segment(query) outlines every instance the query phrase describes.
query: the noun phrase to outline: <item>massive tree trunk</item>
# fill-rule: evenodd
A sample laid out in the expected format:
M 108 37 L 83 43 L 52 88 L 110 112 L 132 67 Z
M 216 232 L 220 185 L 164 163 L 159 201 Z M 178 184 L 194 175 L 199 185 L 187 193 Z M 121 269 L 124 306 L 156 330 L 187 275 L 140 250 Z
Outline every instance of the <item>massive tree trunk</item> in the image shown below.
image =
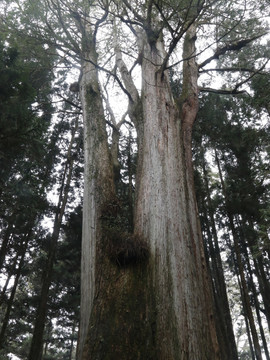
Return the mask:
M 165 55 L 162 42 L 159 38 L 153 44 L 144 33 L 142 40 L 142 92 L 141 97 L 143 124 L 139 124 L 139 159 L 137 176 L 134 227 L 134 234 L 128 234 L 121 227 L 121 210 L 114 193 L 112 164 L 109 154 L 105 131 L 105 122 L 96 71 L 90 62 L 84 62 L 81 90 L 85 124 L 85 180 L 82 275 L 82 292 L 79 359 L 172 359 L 220 359 L 214 320 L 213 305 L 203 248 L 194 193 L 191 157 L 191 128 L 197 112 L 197 92 L 187 87 L 183 103 L 182 122 L 179 110 L 172 96 L 167 73 L 159 70 Z M 186 66 L 194 66 L 194 61 Z
M 143 147 L 140 155 L 142 164 L 137 183 L 138 191 L 136 206 L 135 231 L 142 235 L 149 243 L 151 255 L 151 268 L 152 272 L 149 287 L 153 288 L 156 310 L 156 345 L 160 359 L 217 359 L 219 355 L 212 310 L 212 300 L 209 287 L 194 193 L 191 154 L 191 128 L 197 112 L 197 93 L 189 77 L 195 64 L 192 60 L 185 65 L 189 68 L 184 70 L 184 74 L 189 82 L 182 100 L 182 122 L 171 92 L 167 74 L 159 72 L 159 67 L 165 56 L 161 40 L 158 40 L 154 47 L 145 40 L 142 69 L 143 86 L 142 92 L 143 116 L 144 120 Z M 189 51 L 191 37 L 188 31 L 185 51 Z

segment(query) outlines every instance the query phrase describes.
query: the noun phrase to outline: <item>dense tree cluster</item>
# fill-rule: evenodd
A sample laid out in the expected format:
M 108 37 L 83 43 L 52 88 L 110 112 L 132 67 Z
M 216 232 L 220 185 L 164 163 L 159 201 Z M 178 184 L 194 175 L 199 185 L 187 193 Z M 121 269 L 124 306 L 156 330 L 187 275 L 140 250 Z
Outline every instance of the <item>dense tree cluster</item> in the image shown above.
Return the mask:
M 268 1 L 205 1 L 197 0 L 169 1 L 84 1 L 47 0 L 40 2 L 27 1 L 4 1 L 0 8 L 0 348 L 0 359 L 42 360 L 57 359 L 126 359 L 195 360 L 270 359 L 270 293 L 269 120 L 270 87 L 267 17 L 269 6 Z

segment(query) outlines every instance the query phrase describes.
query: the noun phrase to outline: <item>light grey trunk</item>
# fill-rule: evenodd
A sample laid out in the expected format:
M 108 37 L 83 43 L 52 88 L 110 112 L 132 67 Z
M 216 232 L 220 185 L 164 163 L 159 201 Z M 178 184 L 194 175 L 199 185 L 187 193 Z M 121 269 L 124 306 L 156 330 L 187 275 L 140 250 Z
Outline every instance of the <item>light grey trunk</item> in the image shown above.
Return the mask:
M 101 209 L 104 202 L 111 194 L 114 190 L 112 169 L 109 158 L 109 152 L 105 124 L 104 113 L 98 80 L 97 71 L 94 65 L 89 61 L 84 61 L 82 68 L 82 76 L 80 86 L 80 91 L 84 121 L 84 192 L 83 215 L 82 248 L 81 277 L 81 313 L 79 343 L 78 358 L 81 359 L 84 344 L 87 336 L 89 321 L 92 308 L 95 291 L 96 273 L 96 259 L 97 245 L 100 240 L 101 234 L 100 223 Z M 86 55 L 91 61 L 96 62 L 96 57 L 94 44 L 90 44 Z

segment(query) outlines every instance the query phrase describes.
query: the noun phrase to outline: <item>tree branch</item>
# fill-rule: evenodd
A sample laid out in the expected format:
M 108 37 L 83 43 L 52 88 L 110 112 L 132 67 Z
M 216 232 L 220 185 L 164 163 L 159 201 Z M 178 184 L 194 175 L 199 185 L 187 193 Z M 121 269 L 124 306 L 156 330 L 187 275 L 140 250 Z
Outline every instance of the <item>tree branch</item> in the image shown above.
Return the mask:
M 216 89 L 200 87 L 199 90 L 203 92 L 210 92 L 220 94 L 231 94 L 235 95 L 243 93 L 246 93 L 246 90 L 238 90 L 242 85 L 246 83 L 257 74 L 262 74 L 261 72 L 266 66 L 269 61 L 269 59 L 267 59 L 265 63 L 257 70 L 254 70 L 246 69 L 243 71 L 247 71 L 251 72 L 251 75 L 242 81 L 236 84 L 233 89 Z M 241 70 L 237 70 L 235 71 L 239 71 Z
M 197 8 L 195 13 L 191 15 L 191 20 L 190 17 L 190 13 L 192 5 L 191 6 L 192 2 L 190 3 L 186 13 L 182 24 L 180 28 L 177 32 L 174 32 L 178 35 L 174 36 L 172 34 L 172 39 L 170 43 L 168 51 L 166 56 L 161 67 L 161 71 L 162 73 L 167 69 L 168 69 L 167 65 L 170 57 L 175 48 L 182 37 L 194 23 L 200 15 L 203 8 L 204 1 L 202 1 L 202 2 L 198 8 Z
M 58 96 L 62 99 L 67 103 L 75 107 L 80 110 L 82 110 L 81 106 L 80 106 L 76 104 L 72 101 L 64 97 L 59 93 L 56 95 Z
M 199 73 L 203 73 L 215 71 L 218 72 L 243 72 L 258 73 L 263 75 L 264 73 L 260 71 L 259 72 L 255 69 L 242 67 L 227 67 L 223 68 L 217 68 L 203 69 L 199 71 Z
M 239 88 L 241 86 L 246 83 L 257 74 L 262 70 L 263 70 L 269 61 L 269 60 L 268 58 L 261 68 L 254 72 L 247 78 L 239 83 L 235 86 L 235 90 Z
M 98 20 L 97 21 L 95 25 L 95 28 L 93 36 L 95 43 L 96 41 L 96 37 L 99 26 L 99 25 L 105 21 L 107 17 L 109 12 L 108 9 L 108 3 L 107 3 L 104 9 L 104 13 L 102 17 Z
M 51 2 L 55 9 L 57 14 L 58 19 L 61 25 L 63 30 L 67 37 L 67 38 L 72 45 L 75 50 L 76 48 L 76 51 L 79 55 L 81 50 L 78 45 L 74 40 L 74 38 L 70 33 L 68 29 L 62 16 L 61 8 L 58 0 L 57 0 L 57 4 L 52 0 L 51 1 Z M 53 12 L 52 8 L 51 9 Z
M 118 83 L 120 87 L 123 91 L 128 97 L 130 101 L 132 101 L 132 97 L 130 93 L 126 90 L 121 81 L 117 75 L 111 71 L 97 64 L 91 60 L 89 59 L 84 58 L 83 60 L 87 62 L 89 62 L 93 65 L 99 70 L 103 71 L 108 74 L 115 78 L 115 79 Z
M 204 63 L 199 64 L 199 69 L 203 67 L 209 63 L 213 60 L 220 59 L 218 58 L 226 53 L 226 52 L 231 51 L 238 51 L 240 50 L 248 44 L 253 41 L 267 34 L 267 32 L 265 32 L 265 33 L 257 35 L 251 38 L 245 39 L 241 39 L 232 43 L 228 44 L 224 44 L 226 45 L 219 48 L 218 48 L 214 54 L 203 62 Z
M 135 85 L 131 76 L 131 72 L 129 72 L 125 63 L 123 60 L 121 50 L 117 42 L 117 39 L 115 39 L 115 45 L 114 45 L 116 60 L 116 65 L 119 70 L 126 89 L 127 89 L 128 93 L 130 94 L 131 98 L 130 100 L 135 103 L 138 99 L 139 96 L 138 91 Z
M 236 95 L 244 93 L 246 93 L 246 91 L 244 90 L 240 90 L 240 91 L 234 88 L 235 89 L 216 89 L 205 87 L 200 87 L 198 88 L 200 92 L 206 92 L 219 94 L 226 95 Z
M 137 19 L 139 21 L 143 24 L 144 23 L 144 19 L 143 18 L 134 8 L 129 2 L 130 1 L 124 0 L 122 0 L 123 2 L 126 6 L 133 14 Z
M 112 109 L 110 105 L 109 99 L 108 96 L 107 91 L 105 88 L 106 95 L 105 97 L 103 93 L 103 98 L 106 104 L 106 107 L 111 118 L 111 123 L 110 121 L 106 121 L 106 123 L 119 133 L 120 133 L 120 129 L 123 124 L 123 123 L 127 122 L 125 119 L 128 114 L 128 111 L 125 112 L 122 117 L 120 121 L 117 123 Z

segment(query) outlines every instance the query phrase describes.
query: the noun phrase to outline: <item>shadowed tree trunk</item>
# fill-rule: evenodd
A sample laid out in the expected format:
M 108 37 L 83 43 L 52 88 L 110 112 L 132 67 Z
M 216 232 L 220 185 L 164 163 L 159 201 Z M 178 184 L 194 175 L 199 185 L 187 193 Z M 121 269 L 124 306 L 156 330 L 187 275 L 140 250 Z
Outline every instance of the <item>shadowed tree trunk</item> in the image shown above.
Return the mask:
M 62 178 L 61 185 L 56 212 L 55 214 L 53 231 L 50 239 L 50 243 L 46 262 L 46 266 L 43 272 L 42 279 L 42 283 L 40 297 L 36 315 L 34 328 L 28 360 L 39 360 L 42 358 L 43 338 L 44 330 L 46 321 L 49 292 L 51 284 L 57 246 L 63 218 L 68 199 L 73 170 L 74 159 L 72 157 L 72 150 L 77 129 L 78 129 L 78 118 L 75 124 L 67 151 L 66 162 Z
M 7 303 L 7 307 L 5 313 L 2 323 L 0 334 L 0 349 L 4 347 L 5 343 L 6 332 L 10 318 L 10 316 L 19 281 L 24 263 L 25 259 L 25 256 L 28 244 L 32 234 L 32 230 L 31 225 L 33 224 L 30 224 L 30 229 L 27 234 L 23 237 L 18 254 L 14 268 L 15 272 L 15 277 L 10 296 Z M 20 256 L 20 261 L 19 261 L 17 269 L 16 270 L 17 261 Z
M 228 208 L 228 199 L 225 184 L 224 182 L 220 164 L 217 153 L 215 150 L 215 158 L 218 168 L 221 184 L 222 189 L 228 216 L 230 228 L 233 236 L 235 253 L 236 257 L 236 261 L 238 269 L 237 270 L 240 276 L 241 292 L 243 304 L 246 314 L 250 328 L 251 333 L 254 347 L 256 359 L 258 360 L 262 360 L 262 356 L 259 341 L 252 310 L 251 305 L 250 297 L 248 291 L 247 283 L 244 271 L 244 266 L 242 258 L 241 253 L 238 235 L 235 226 L 233 216 L 230 212 Z
M 231 317 L 223 269 L 215 221 L 213 211 L 213 206 L 209 186 L 207 170 L 206 169 L 205 158 L 203 158 L 203 177 L 206 193 L 206 203 L 207 211 L 205 208 L 206 218 L 209 216 L 209 224 L 206 224 L 208 236 L 207 242 L 209 247 L 209 257 L 211 260 L 211 271 L 216 308 L 217 324 L 217 328 L 219 332 L 220 346 L 222 350 L 223 356 L 225 358 L 237 360 L 238 359 L 237 348 L 236 346 Z M 211 226 L 211 231 L 209 227 L 209 226 Z

